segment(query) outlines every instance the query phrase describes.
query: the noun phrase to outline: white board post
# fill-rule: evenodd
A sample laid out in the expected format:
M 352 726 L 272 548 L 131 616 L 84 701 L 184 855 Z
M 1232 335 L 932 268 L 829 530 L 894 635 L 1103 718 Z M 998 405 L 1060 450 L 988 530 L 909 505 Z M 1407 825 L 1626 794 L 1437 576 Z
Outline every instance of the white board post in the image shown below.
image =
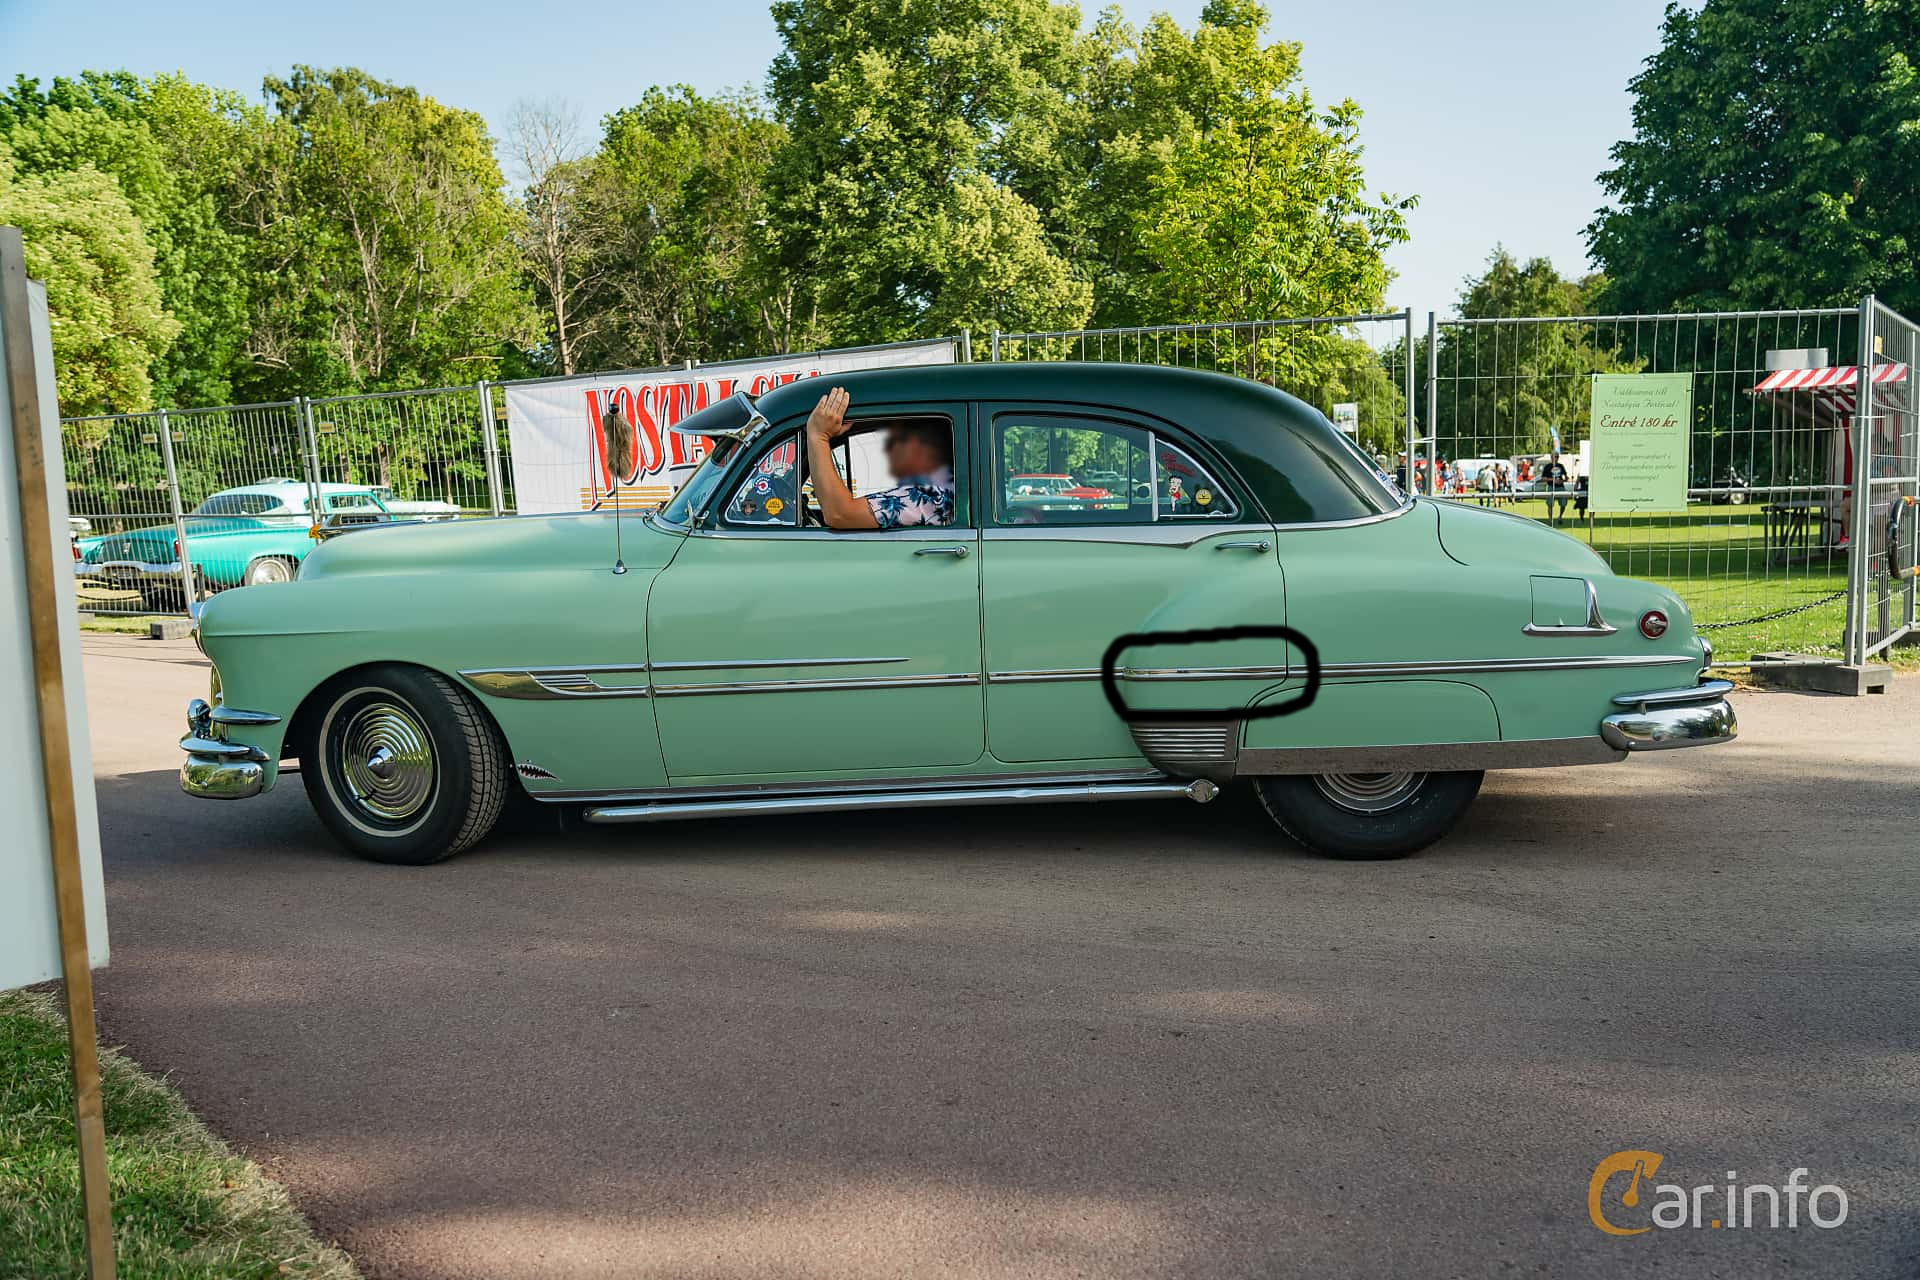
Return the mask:
M 91 968 L 106 961 L 106 927 L 97 820 L 87 739 L 72 572 L 64 543 L 67 515 L 45 290 L 26 276 L 21 231 L 0 226 L 0 365 L 11 426 L 0 449 L 0 470 L 12 470 L 17 483 L 0 491 L 0 589 L 15 633 L 6 647 L 8 722 L 36 732 L 4 735 L 9 744 L 0 748 L 0 784 L 14 825 L 0 855 L 0 881 L 20 890 L 0 897 L 0 990 L 61 976 L 68 1024 L 89 1274 L 95 1280 L 114 1280 L 115 1266 Z

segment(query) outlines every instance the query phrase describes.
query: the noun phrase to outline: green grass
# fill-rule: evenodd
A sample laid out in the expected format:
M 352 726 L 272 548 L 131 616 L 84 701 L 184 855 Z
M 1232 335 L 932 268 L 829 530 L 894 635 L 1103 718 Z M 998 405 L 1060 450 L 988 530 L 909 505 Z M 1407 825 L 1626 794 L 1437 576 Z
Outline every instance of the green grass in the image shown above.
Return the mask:
M 1696 504 L 1683 513 L 1648 515 L 1605 515 L 1575 519 L 1570 508 L 1557 527 L 1591 544 L 1617 574 L 1658 582 L 1680 596 L 1722 660 L 1740 662 L 1755 652 L 1782 651 L 1838 656 L 1846 613 L 1844 596 L 1821 602 L 1846 586 L 1846 554 L 1816 549 L 1811 556 L 1797 550 L 1789 560 L 1768 555 L 1764 543 L 1764 517 L 1759 503 L 1737 506 Z M 1548 505 L 1542 499 L 1500 505 L 1499 509 L 1545 521 Z M 1766 615 L 1809 605 L 1813 607 L 1775 619 Z
M 307 1280 L 352 1280 L 358 1273 L 344 1254 L 317 1241 L 279 1186 L 266 1179 L 255 1165 L 233 1153 L 192 1115 L 178 1094 L 117 1053 L 105 1052 L 102 1065 L 109 1174 L 113 1195 L 119 1275 L 127 1280 L 244 1280 L 297 1277 Z M 87 1275 L 65 1025 L 51 999 L 32 993 L 0 994 L 0 1280 L 80 1280 Z
M 80 630 L 101 633 L 148 635 L 153 622 L 178 620 L 179 615 L 129 614 L 83 614 L 80 623 Z

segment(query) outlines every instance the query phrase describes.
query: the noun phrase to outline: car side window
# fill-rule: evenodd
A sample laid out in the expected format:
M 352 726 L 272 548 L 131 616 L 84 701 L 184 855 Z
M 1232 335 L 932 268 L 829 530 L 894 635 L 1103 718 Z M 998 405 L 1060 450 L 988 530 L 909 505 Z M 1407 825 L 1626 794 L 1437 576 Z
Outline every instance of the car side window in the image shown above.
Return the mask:
M 1189 451 L 1153 431 L 1118 422 L 1045 414 L 1002 413 L 994 417 L 995 519 L 1000 525 L 1125 525 L 1235 517 L 1240 509 L 1232 496 Z
M 749 468 L 720 514 L 723 525 L 768 528 L 824 527 L 810 477 L 806 475 L 807 460 L 799 431 L 788 431 L 775 436 Z M 931 427 L 946 433 L 951 457 L 952 421 L 944 415 L 912 415 L 854 419 L 848 432 L 835 443 L 832 453 L 836 469 L 855 498 L 894 494 L 903 490 L 903 479 L 891 472 L 886 440 L 894 430 Z M 905 501 L 924 490 L 924 485 L 903 495 Z M 941 479 L 934 477 L 904 477 L 907 482 Z
M 772 528 L 797 526 L 799 504 L 796 499 L 799 470 L 799 438 L 797 432 L 789 432 L 775 438 L 753 463 L 721 513 L 725 524 Z

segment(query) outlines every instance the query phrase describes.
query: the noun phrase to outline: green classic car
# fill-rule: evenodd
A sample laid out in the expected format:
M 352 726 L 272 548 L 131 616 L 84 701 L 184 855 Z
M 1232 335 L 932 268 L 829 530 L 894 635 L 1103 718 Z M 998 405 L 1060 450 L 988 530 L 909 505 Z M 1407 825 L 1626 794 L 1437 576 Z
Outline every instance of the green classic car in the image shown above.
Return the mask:
M 453 518 L 459 508 L 439 502 L 398 503 L 385 488 L 334 483 L 320 484 L 317 505 L 305 481 L 272 477 L 257 483 L 215 492 L 184 516 L 183 524 L 196 595 L 238 586 L 289 582 L 315 543 L 309 532 L 316 522 L 339 525 L 407 519 Z M 175 526 L 168 522 L 100 536 L 78 538 L 74 545 L 76 578 L 110 587 L 139 591 L 149 602 L 177 605 L 184 591 Z
M 1432 843 L 1466 811 L 1488 769 L 1619 761 L 1636 752 L 1730 741 L 1736 721 L 1682 602 L 1660 586 L 1615 576 L 1586 546 L 1539 524 L 1485 508 L 1402 497 L 1319 412 L 1274 388 L 1221 375 L 1134 365 L 967 364 L 837 375 L 853 402 L 835 460 L 856 495 L 888 487 L 876 432 L 908 423 L 949 433 L 957 490 L 952 525 L 835 532 L 813 511 L 797 436 L 822 387 L 796 384 L 715 404 L 673 428 L 710 441 L 708 457 L 668 505 L 644 518 L 609 511 L 365 529 L 316 547 L 288 588 L 220 595 L 201 614 L 197 638 L 214 665 L 211 696 L 189 706 L 182 784 L 191 795 L 238 799 L 270 787 L 291 757 L 324 824 L 351 849 L 382 862 L 431 863 L 484 838 L 513 791 L 603 824 L 841 809 L 1171 797 L 1203 802 L 1234 781 L 1248 782 L 1281 828 L 1301 844 L 1340 858 L 1391 858 Z M 1114 502 L 1044 511 L 1007 501 L 1004 479 L 1041 459 L 1061 473 L 1092 466 L 1149 479 Z

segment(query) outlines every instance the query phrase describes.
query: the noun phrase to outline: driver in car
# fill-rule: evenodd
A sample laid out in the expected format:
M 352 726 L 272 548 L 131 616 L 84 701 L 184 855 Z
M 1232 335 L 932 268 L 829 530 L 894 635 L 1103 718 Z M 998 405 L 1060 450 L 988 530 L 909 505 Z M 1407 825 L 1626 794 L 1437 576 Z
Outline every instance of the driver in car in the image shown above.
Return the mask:
M 951 441 L 946 431 L 936 425 L 910 422 L 889 427 L 884 446 L 895 487 L 859 497 L 852 494 L 833 462 L 832 445 L 849 429 L 844 416 L 851 398 L 842 388 L 831 388 L 811 412 L 805 430 L 811 481 L 825 522 L 830 528 L 850 530 L 949 525 L 953 522 L 955 485 L 952 468 Z

